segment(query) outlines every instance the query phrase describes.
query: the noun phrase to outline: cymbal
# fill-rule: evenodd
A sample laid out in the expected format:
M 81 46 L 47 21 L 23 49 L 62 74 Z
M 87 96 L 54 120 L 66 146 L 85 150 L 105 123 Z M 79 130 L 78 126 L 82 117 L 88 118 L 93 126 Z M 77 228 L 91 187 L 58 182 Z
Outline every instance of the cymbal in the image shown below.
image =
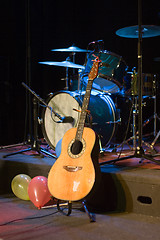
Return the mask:
M 68 61 L 56 62 L 48 61 L 44 61 L 46 62 L 38 62 L 41 64 L 50 65 L 55 66 L 59 66 L 69 68 L 86 69 L 85 68 L 83 65 L 76 64 L 72 62 Z
M 76 52 L 74 53 L 81 52 L 92 52 L 90 50 L 80 49 L 81 48 L 74 46 L 72 46 L 68 48 L 54 49 L 50 50 L 53 51 L 66 52 Z
M 121 37 L 132 38 L 138 38 L 139 36 L 139 26 L 137 25 L 133 26 L 127 27 L 117 30 L 116 33 L 117 35 Z M 150 25 L 142 25 L 142 38 L 146 38 L 159 36 L 160 34 L 160 26 Z

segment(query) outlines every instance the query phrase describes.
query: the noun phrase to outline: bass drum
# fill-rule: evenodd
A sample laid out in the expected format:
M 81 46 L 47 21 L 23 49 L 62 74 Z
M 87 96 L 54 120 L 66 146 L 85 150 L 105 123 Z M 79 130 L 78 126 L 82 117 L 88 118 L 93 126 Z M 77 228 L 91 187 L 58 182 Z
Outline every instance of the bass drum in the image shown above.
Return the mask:
M 48 108 L 45 108 L 42 113 L 42 129 L 45 140 L 49 144 L 52 149 L 55 149 L 57 144 L 63 137 L 66 131 L 71 128 L 77 126 L 80 115 L 80 112 L 85 92 L 60 91 L 54 94 L 51 94 L 47 101 L 48 106 L 49 106 L 57 113 L 62 117 L 69 116 L 73 117 L 74 121 L 71 123 L 63 123 L 59 122 L 59 118 Z M 106 146 L 109 144 L 115 133 L 116 127 L 115 120 L 116 122 L 116 110 L 115 105 L 113 101 L 109 95 L 103 93 L 96 90 L 92 90 L 91 93 L 89 105 L 88 109 L 92 118 L 92 128 L 100 137 L 102 146 Z M 87 127 L 87 121 L 86 124 Z

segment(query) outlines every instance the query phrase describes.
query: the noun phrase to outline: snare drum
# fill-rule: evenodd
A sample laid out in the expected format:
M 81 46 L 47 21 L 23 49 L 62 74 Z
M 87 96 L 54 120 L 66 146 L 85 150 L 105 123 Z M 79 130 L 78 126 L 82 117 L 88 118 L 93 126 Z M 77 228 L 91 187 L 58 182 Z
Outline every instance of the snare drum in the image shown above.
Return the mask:
M 123 85 L 123 78 L 127 68 L 125 61 L 118 55 L 114 53 L 104 50 L 106 51 L 95 53 L 89 53 L 87 60 L 87 65 L 86 63 L 84 74 L 82 78 L 82 82 L 86 87 L 88 80 L 88 75 L 91 69 L 93 62 L 94 58 L 98 56 L 101 61 L 101 63 L 99 69 L 97 78 L 94 79 L 93 85 L 93 89 L 94 89 L 105 92 L 106 93 L 114 93 L 118 92 L 122 89 Z
M 73 117 L 74 121 L 71 123 L 60 123 L 58 118 L 52 113 L 49 108 L 44 108 L 42 115 L 42 128 L 43 134 L 45 139 L 52 149 L 55 149 L 57 144 L 63 137 L 66 131 L 71 128 L 77 126 L 80 115 L 80 112 L 85 92 L 79 92 L 61 91 L 51 95 L 50 96 L 47 101 L 48 106 L 52 107 L 56 113 L 58 113 L 61 117 L 68 116 Z M 116 130 L 116 110 L 115 105 L 112 99 L 109 95 L 96 90 L 92 90 L 91 93 L 89 105 L 88 110 L 90 111 L 92 118 L 92 127 L 95 132 L 100 136 L 102 146 L 107 146 L 110 142 L 114 135 Z
M 142 95 L 145 96 L 154 96 L 156 92 L 156 78 L 157 78 L 156 74 L 144 73 L 142 73 Z M 131 72 L 127 72 L 125 76 L 124 77 L 124 93 L 127 95 L 131 95 L 135 96 L 138 95 L 138 74 L 136 73 Z

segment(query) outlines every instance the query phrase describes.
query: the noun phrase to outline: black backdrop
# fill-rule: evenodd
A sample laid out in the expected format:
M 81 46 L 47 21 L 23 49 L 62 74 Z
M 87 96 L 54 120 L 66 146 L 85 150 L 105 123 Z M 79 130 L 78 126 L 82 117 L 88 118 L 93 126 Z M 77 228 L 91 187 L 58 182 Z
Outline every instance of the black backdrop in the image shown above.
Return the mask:
M 0 7 L 0 78 L 1 116 L 0 125 L 1 145 L 16 143 L 23 141 L 25 137 L 25 132 L 28 132 L 28 127 L 25 123 L 28 119 L 26 112 L 26 91 L 21 83 L 26 81 L 27 76 L 26 72 L 27 42 L 27 30 L 26 26 L 27 22 L 27 10 L 29 10 L 30 34 L 31 58 L 31 76 L 30 81 L 32 89 L 45 100 L 50 92 L 55 92 L 64 89 L 65 83 L 60 79 L 65 77 L 65 69 L 61 67 L 46 66 L 38 64 L 39 61 L 64 61 L 68 55 L 67 53 L 51 52 L 51 49 L 69 47 L 73 44 L 81 48 L 86 49 L 89 42 L 100 39 L 104 40 L 106 50 L 113 52 L 123 57 L 127 64 L 130 71 L 134 66 L 137 67 L 137 39 L 121 38 L 114 33 L 121 28 L 138 24 L 138 4 L 137 0 L 132 1 L 125 0 L 121 1 L 117 0 L 88 1 L 80 0 L 82 1 L 34 0 L 26 0 L 22 1 L 18 0 L 1 0 Z M 160 62 L 154 61 L 154 58 L 160 57 L 160 37 L 148 38 L 143 39 L 143 72 L 160 74 Z M 153 25 L 160 25 L 160 0 L 148 1 L 142 0 L 142 24 Z M 84 65 L 85 53 L 76 53 L 76 63 Z M 29 9 L 27 7 L 29 2 Z M 40 129 L 40 135 L 42 134 Z

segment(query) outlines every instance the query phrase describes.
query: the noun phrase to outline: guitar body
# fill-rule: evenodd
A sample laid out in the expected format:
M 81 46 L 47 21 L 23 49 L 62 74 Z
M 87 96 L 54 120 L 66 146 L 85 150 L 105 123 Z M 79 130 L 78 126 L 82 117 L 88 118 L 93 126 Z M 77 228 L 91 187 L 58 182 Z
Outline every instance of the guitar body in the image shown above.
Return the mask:
M 98 173 L 97 169 L 99 165 L 98 163 L 99 145 L 97 142 L 95 133 L 92 129 L 84 127 L 83 131 L 82 140 L 81 142 L 76 142 L 75 139 L 77 128 L 72 128 L 67 131 L 64 136 L 62 140 L 62 149 L 61 153 L 59 157 L 54 164 L 51 169 L 48 176 L 48 187 L 51 194 L 56 198 L 62 200 L 72 201 L 76 201 L 82 199 L 88 195 L 92 189 L 95 183 L 96 174 Z

